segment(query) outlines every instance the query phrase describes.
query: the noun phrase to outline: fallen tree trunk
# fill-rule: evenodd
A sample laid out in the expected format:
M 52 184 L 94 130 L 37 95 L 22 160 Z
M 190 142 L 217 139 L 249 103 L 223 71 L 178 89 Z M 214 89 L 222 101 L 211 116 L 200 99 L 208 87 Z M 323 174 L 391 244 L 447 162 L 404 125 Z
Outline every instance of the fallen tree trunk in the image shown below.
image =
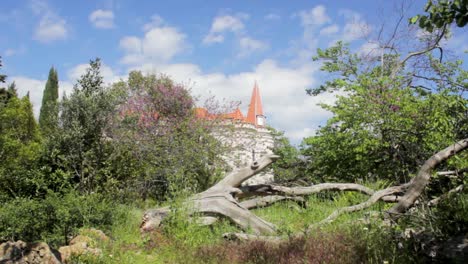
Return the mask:
M 234 198 L 235 194 L 241 193 L 239 188 L 242 183 L 261 171 L 277 159 L 279 157 L 271 154 L 263 157 L 259 160 L 254 162 L 249 166 L 232 172 L 216 184 L 204 192 L 196 194 L 188 198 L 182 205 L 187 211 L 188 216 L 197 215 L 213 217 L 222 217 L 229 220 L 241 228 L 245 230 L 249 229 L 258 234 L 269 234 L 274 233 L 276 229 L 274 225 L 258 217 L 241 204 L 238 200 Z M 147 211 L 144 215 L 141 227 L 141 231 L 149 231 L 158 227 L 170 211 L 167 207 Z
M 243 182 L 260 172 L 279 157 L 272 154 L 263 157 L 249 166 L 232 172 L 219 182 L 205 191 L 194 195 L 185 200 L 182 206 L 186 211 L 188 217 L 195 217 L 200 224 L 211 224 L 221 217 L 227 219 L 242 229 L 252 231 L 255 235 L 233 234 L 226 234 L 227 237 L 241 239 L 268 239 L 277 240 L 270 236 L 276 234 L 276 227 L 270 223 L 252 213 L 249 209 L 271 205 L 279 201 L 292 200 L 305 207 L 305 200 L 301 197 L 325 191 L 353 191 L 362 193 L 370 196 L 368 200 L 362 203 L 337 210 L 318 224 L 328 223 L 334 220 L 342 214 L 362 210 L 371 206 L 379 201 L 399 203 L 388 212 L 391 216 L 403 214 L 416 201 L 429 181 L 431 171 L 438 165 L 452 156 L 468 147 L 468 139 L 464 139 L 436 154 L 426 161 L 414 179 L 408 183 L 403 185 L 390 187 L 377 191 L 355 183 L 325 183 L 304 187 L 288 187 L 271 184 L 266 184 L 247 186 L 241 186 Z M 169 206 L 146 211 L 141 225 L 141 231 L 149 231 L 159 227 L 163 221 L 171 212 Z M 311 226 L 307 232 L 311 230 Z
M 277 231 L 275 226 L 252 213 L 250 209 L 267 206 L 280 201 L 289 200 L 297 202 L 300 206 L 305 207 L 305 200 L 300 196 L 305 196 L 325 191 L 355 191 L 371 196 L 375 194 L 375 191 L 369 188 L 358 184 L 348 183 L 326 183 L 305 187 L 287 187 L 269 184 L 246 186 L 241 186 L 242 183 L 261 171 L 277 159 L 277 155 L 267 155 L 252 164 L 248 167 L 235 171 L 229 174 L 222 180 L 204 192 L 196 194 L 190 197 L 181 205 L 187 211 L 188 217 L 195 215 L 198 217 L 197 222 L 204 225 L 212 224 L 219 218 L 226 218 L 244 230 L 250 230 L 256 234 L 273 234 Z M 171 212 L 170 207 L 163 207 L 146 211 L 143 217 L 141 228 L 142 231 L 150 231 L 160 226 L 163 221 Z M 379 197 L 385 200 L 393 202 L 397 200 L 394 195 L 386 197 Z M 242 198 L 252 197 L 253 195 L 257 198 L 241 201 Z
M 405 194 L 395 206 L 391 208 L 388 212 L 389 217 L 395 220 L 399 218 L 407 209 L 413 205 L 416 200 L 421 194 L 429 182 L 431 175 L 432 170 L 440 164 L 452 156 L 468 148 L 468 138 L 459 141 L 452 145 L 440 151 L 427 160 L 423 165 L 418 172 L 416 176 L 409 184 L 409 188 Z

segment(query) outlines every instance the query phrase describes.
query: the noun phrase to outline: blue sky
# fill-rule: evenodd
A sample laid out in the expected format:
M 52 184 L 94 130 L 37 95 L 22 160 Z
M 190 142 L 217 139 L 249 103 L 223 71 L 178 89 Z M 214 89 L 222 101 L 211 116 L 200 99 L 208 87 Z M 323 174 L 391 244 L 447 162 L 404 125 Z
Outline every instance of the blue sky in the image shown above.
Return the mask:
M 241 108 L 245 112 L 254 82 L 258 81 L 268 122 L 274 127 L 285 132 L 294 143 L 298 143 L 303 137 L 312 135 L 319 125 L 324 123 L 331 115 L 316 105 L 321 102 L 333 103 L 335 96 L 331 94 L 324 94 L 317 97 L 307 97 L 304 90 L 320 84 L 324 76 L 318 72 L 319 65 L 310 59 L 317 47 L 326 48 L 337 40 L 343 39 L 350 43 L 354 51 L 367 54 L 376 51 L 375 36 L 380 25 L 393 25 L 401 1 L 191 1 L 177 1 L 84 0 L 80 1 L 36 0 L 1 0 L 0 5 L 0 52 L 4 65 L 1 71 L 9 76 L 8 82 L 16 81 L 20 94 L 29 92 L 37 114 L 39 109 L 43 90 L 49 68 L 53 65 L 58 70 L 62 92 L 71 90 L 74 82 L 84 70 L 88 61 L 99 56 L 104 64 L 102 73 L 108 83 L 125 78 L 130 70 L 141 70 L 148 73 L 165 73 L 192 88 L 193 93 L 204 97 L 211 93 L 220 99 L 242 101 Z M 447 47 L 453 50 L 454 55 L 467 57 L 461 52 L 468 49 L 466 29 L 456 29 L 451 40 L 446 41 Z M 404 9 L 408 17 L 420 13 L 426 1 L 406 1 Z M 416 35 L 420 32 L 413 28 Z

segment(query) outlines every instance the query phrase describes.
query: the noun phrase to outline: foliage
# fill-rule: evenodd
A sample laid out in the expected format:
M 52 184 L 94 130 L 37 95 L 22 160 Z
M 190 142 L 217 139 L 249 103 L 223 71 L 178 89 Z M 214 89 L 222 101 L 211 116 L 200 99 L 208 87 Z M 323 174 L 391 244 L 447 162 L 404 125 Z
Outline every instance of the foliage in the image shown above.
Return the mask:
M 441 0 L 437 1 L 429 0 L 426 5 L 425 11 L 429 15 L 419 15 L 415 16 L 410 19 L 410 23 L 414 24 L 418 24 L 420 28 L 422 28 L 430 32 L 437 28 L 442 28 L 455 22 L 458 27 L 463 27 L 467 24 L 468 20 L 468 0 L 451 0 L 453 1 Z
M 42 103 L 40 111 L 39 120 L 39 124 L 41 128 L 45 135 L 47 135 L 57 128 L 58 118 L 58 98 L 59 94 L 58 79 L 57 71 L 52 67 L 49 72 L 48 78 L 43 94 Z
M 140 72 L 131 72 L 128 81 L 116 84 L 114 88 L 122 97 L 117 114 L 113 122 L 112 137 L 132 153 L 133 161 L 139 166 L 138 176 L 133 183 L 133 187 L 145 199 L 149 197 L 163 199 L 170 195 L 203 190 L 219 179 L 220 173 L 216 168 L 215 164 L 220 162 L 218 155 L 221 151 L 221 145 L 209 133 L 211 125 L 209 120 L 197 119 L 194 114 L 194 100 L 187 89 L 181 85 L 175 84 L 168 78 L 164 76 L 159 77 L 154 75 L 143 76 Z
M 102 78 L 100 75 L 100 60 L 98 59 L 90 62 L 90 66 L 77 82 L 71 95 L 63 98 L 60 107 L 59 129 L 52 135 L 47 148 L 48 163 L 52 164 L 54 168 L 69 172 L 71 173 L 71 179 L 80 191 L 88 193 L 100 189 L 108 176 L 107 165 L 107 161 L 113 150 L 112 144 L 106 137 L 105 132 L 109 125 L 111 117 L 115 107 L 115 98 L 111 92 L 104 87 Z
M 59 195 L 55 193 L 48 193 L 44 199 L 20 198 L 16 198 L 2 205 L 0 209 L 0 241 L 11 240 L 15 241 L 19 239 L 32 242 L 35 241 L 44 241 L 54 246 L 66 245 L 73 236 L 77 234 L 78 229 L 82 227 L 93 227 L 102 229 L 108 231 L 114 222 L 123 215 L 123 211 L 115 204 L 111 200 L 103 198 L 101 194 L 94 194 L 82 196 L 75 192 L 71 191 L 65 195 Z
M 0 106 L 0 160 L 3 160 L 0 164 L 0 200 L 22 196 L 34 195 L 37 190 L 35 181 L 40 174 L 36 166 L 40 154 L 41 146 L 41 139 L 37 125 L 33 115 L 32 106 L 27 95 L 20 100 L 14 93 L 2 108 Z
M 288 229 L 290 232 L 283 232 L 284 241 L 280 246 L 262 242 L 228 242 L 222 239 L 222 233 L 237 231 L 234 227 L 223 220 L 210 227 L 197 226 L 196 221 L 187 221 L 186 215 L 178 200 L 168 202 L 164 205 L 171 205 L 174 211 L 168 220 L 164 222 L 162 230 L 147 234 L 142 238 L 138 230 L 141 218 L 142 211 L 134 208 L 128 209 L 128 213 L 112 225 L 110 236 L 114 239 L 110 243 L 102 245 L 103 255 L 99 257 L 87 256 L 80 258 L 80 262 L 85 263 L 242 263 L 276 263 L 282 260 L 303 260 L 298 263 L 308 260 L 312 263 L 322 260 L 328 263 L 344 263 L 348 260 L 352 262 L 375 263 L 410 263 L 419 257 L 409 250 L 409 254 L 400 250 L 393 239 L 396 234 L 392 229 L 382 227 L 377 219 L 370 224 L 364 224 L 356 220 L 363 218 L 367 213 L 361 212 L 345 215 L 337 221 L 314 231 L 308 236 L 301 238 L 286 237 L 289 235 L 304 231 L 305 227 L 321 220 L 334 210 L 343 206 L 365 199 L 364 195 L 352 193 L 335 193 L 324 198 L 317 196 L 311 196 L 308 200 L 308 208 L 298 208 L 291 202 L 280 203 L 270 207 L 257 209 L 255 213 L 261 215 L 282 229 Z M 384 204 L 378 204 L 369 210 L 384 209 Z M 266 262 L 271 260 L 276 262 Z
M 307 169 L 309 174 L 324 181 L 337 179 L 344 181 L 351 181 L 373 177 L 385 178 L 397 181 L 406 181 L 408 176 L 416 172 L 419 166 L 435 152 L 463 137 L 467 130 L 467 99 L 456 93 L 463 92 L 466 86 L 466 71 L 462 70 L 459 62 L 442 63 L 429 55 L 428 59 L 433 70 L 434 88 L 427 90 L 414 85 L 422 81 L 415 78 L 411 68 L 405 70 L 401 69 L 394 55 L 387 58 L 385 64 L 371 67 L 357 55 L 351 53 L 345 44 L 338 42 L 336 45 L 326 50 L 319 49 L 315 60 L 324 60 L 321 70 L 339 75 L 316 89 L 308 91 L 313 95 L 328 91 L 340 91 L 335 104 L 321 106 L 334 114 L 324 127 L 319 129 L 316 136 L 305 139 L 302 146 L 304 156 L 311 157 Z M 396 76 L 395 71 L 399 72 Z
M 272 135 L 275 143 L 274 147 L 272 151 L 280 157 L 276 162 L 271 165 L 276 182 L 280 182 L 300 178 L 302 177 L 302 171 L 301 171 L 304 162 L 300 160 L 299 155 L 300 154 L 297 148 L 292 145 L 289 141 L 287 137 L 285 137 L 283 132 L 279 132 L 272 128 L 269 128 Z
M 0 83 L 5 83 L 6 78 L 7 76 L 3 74 L 0 74 Z M 0 55 L 0 69 L 2 66 L 2 60 Z

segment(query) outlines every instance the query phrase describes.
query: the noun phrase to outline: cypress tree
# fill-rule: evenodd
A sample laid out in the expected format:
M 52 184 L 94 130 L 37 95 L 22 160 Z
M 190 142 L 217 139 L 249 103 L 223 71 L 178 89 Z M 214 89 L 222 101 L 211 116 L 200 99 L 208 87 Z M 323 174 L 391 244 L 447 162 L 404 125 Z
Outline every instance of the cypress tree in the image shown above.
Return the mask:
M 56 128 L 57 124 L 58 116 L 58 75 L 56 70 L 52 67 L 49 72 L 48 79 L 44 90 L 41 109 L 40 108 L 39 124 L 42 130 L 47 133 L 52 131 Z
M 5 83 L 6 78 L 7 76 L 3 74 L 0 74 L 0 83 Z M 0 57 L 0 68 L 2 67 L 2 63 L 1 56 Z

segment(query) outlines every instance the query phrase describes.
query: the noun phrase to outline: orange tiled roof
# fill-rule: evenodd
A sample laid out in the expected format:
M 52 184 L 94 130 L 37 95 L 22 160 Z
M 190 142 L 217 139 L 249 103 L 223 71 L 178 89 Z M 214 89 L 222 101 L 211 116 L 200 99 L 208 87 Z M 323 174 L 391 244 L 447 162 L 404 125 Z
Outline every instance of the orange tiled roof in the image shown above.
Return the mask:
M 246 120 L 245 119 L 242 113 L 238 107 L 234 112 L 226 114 L 224 117 L 224 118 L 237 120 L 242 121 Z
M 197 118 L 210 119 L 210 120 L 218 118 L 235 120 L 243 122 L 252 124 L 256 126 L 260 126 L 257 122 L 257 116 L 263 116 L 264 114 L 258 86 L 256 82 L 255 83 L 249 107 L 247 117 L 243 115 L 239 108 L 232 112 L 227 114 L 217 115 L 209 113 L 207 109 L 203 108 L 195 108 L 195 115 Z

